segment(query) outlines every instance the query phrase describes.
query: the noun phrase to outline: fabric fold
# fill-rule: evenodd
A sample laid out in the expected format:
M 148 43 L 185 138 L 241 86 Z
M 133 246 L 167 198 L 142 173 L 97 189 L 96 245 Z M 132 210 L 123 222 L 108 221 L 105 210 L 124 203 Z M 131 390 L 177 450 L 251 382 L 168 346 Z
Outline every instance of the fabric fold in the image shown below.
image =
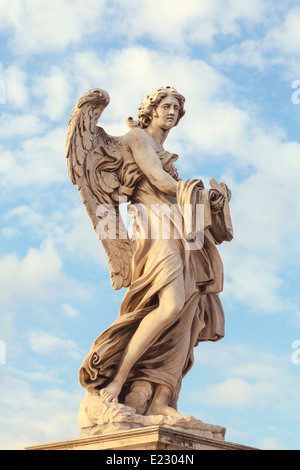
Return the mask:
M 131 200 L 131 204 L 143 204 L 144 217 L 135 219 L 136 225 L 148 223 L 140 228 L 140 233 L 149 235 L 151 227 L 161 224 L 164 216 L 161 211 L 153 210 L 152 204 L 164 204 L 176 212 L 176 217 L 169 217 L 170 231 L 171 237 L 167 239 L 146 236 L 135 239 L 136 248 L 132 261 L 132 281 L 123 298 L 118 318 L 94 342 L 79 371 L 79 382 L 87 389 L 101 389 L 114 377 L 125 350 L 134 333 L 145 316 L 158 307 L 160 294 L 166 285 L 176 279 L 183 276 L 185 296 L 183 308 L 173 325 L 160 333 L 134 365 L 123 388 L 125 393 L 133 380 L 145 380 L 152 383 L 154 387 L 159 384 L 168 386 L 172 393 L 172 406 L 176 409 L 182 379 L 191 368 L 194 360 L 194 348 L 202 341 L 216 341 L 224 337 L 224 314 L 218 294 L 223 290 L 223 265 L 216 246 L 217 241 L 211 230 L 215 216 L 210 209 L 210 190 L 205 189 L 201 180 L 193 180 L 179 181 L 176 199 L 155 189 L 145 176 L 140 179 Z M 175 177 L 176 173 L 173 166 L 176 156 L 164 152 L 159 155 L 165 169 Z M 179 234 L 180 224 L 177 220 L 183 220 L 184 233 Z M 184 217 L 186 204 L 189 206 L 189 215 Z

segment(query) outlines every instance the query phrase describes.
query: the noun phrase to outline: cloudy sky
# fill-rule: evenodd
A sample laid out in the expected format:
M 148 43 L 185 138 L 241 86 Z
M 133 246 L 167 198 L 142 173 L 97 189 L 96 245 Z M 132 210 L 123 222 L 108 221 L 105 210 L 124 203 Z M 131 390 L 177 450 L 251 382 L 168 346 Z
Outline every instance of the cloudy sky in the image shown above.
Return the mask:
M 165 148 L 180 155 L 177 166 L 181 177 L 224 180 L 232 190 L 231 210 L 235 233 L 235 240 L 219 247 L 225 266 L 225 287 L 221 296 L 226 316 L 226 337 L 218 343 L 200 344 L 195 353 L 195 365 L 184 381 L 178 411 L 227 428 L 226 440 L 265 449 L 300 449 L 300 308 L 299 304 L 300 204 L 300 144 L 299 140 L 300 102 L 300 7 L 297 1 L 251 0 L 130 0 L 0 0 L 0 193 L 1 215 L 0 238 L 0 446 L 4 449 L 21 449 L 25 446 L 78 437 L 77 414 L 84 392 L 78 383 L 78 370 L 95 337 L 117 317 L 124 292 L 112 290 L 104 253 L 87 217 L 76 189 L 69 180 L 65 157 L 65 140 L 70 113 L 78 98 L 91 88 L 98 87 L 107 91 L 112 99 L 99 122 L 111 135 L 121 135 L 128 131 L 125 123 L 127 116 L 136 116 L 137 108 L 148 92 L 158 86 L 172 85 L 186 97 L 186 115 L 169 137 Z

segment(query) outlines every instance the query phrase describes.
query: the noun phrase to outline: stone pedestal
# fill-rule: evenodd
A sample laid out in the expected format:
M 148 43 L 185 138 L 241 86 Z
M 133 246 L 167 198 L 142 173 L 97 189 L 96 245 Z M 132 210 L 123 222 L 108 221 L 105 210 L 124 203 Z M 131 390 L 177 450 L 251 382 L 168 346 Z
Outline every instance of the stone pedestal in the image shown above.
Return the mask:
M 199 436 L 186 430 L 180 430 L 166 426 L 157 425 L 144 427 L 100 435 L 84 437 L 74 439 L 28 447 L 27 450 L 90 450 L 113 451 L 155 451 L 159 450 L 168 451 L 186 451 L 209 450 L 256 450 L 254 448 L 225 441 L 221 439 L 216 439 Z

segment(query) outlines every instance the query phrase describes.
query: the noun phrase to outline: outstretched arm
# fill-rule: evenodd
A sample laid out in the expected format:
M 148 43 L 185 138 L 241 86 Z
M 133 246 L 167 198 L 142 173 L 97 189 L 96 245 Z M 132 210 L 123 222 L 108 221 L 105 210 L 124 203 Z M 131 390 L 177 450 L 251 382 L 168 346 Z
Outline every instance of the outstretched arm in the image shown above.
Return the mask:
M 166 172 L 164 170 L 161 162 L 151 143 L 151 138 L 143 129 L 134 129 L 129 132 L 127 140 L 128 146 L 131 151 L 136 162 L 144 174 L 147 176 L 151 183 L 164 193 L 176 196 L 177 188 L 177 182 Z

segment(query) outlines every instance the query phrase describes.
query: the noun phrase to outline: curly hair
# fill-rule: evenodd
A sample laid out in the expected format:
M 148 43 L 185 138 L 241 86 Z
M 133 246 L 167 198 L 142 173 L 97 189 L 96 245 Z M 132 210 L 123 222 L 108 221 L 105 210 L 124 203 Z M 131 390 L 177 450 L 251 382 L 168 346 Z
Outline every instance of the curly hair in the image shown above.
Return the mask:
M 126 122 L 128 126 L 132 128 L 135 127 L 147 128 L 150 124 L 152 119 L 153 113 L 159 104 L 166 96 L 171 95 L 177 99 L 180 106 L 178 118 L 175 124 L 176 127 L 181 119 L 185 113 L 184 105 L 185 101 L 185 97 L 179 93 L 176 89 L 170 86 L 160 87 L 153 90 L 147 95 L 145 99 L 140 105 L 137 112 L 138 120 L 134 121 L 132 117 L 128 118 Z

